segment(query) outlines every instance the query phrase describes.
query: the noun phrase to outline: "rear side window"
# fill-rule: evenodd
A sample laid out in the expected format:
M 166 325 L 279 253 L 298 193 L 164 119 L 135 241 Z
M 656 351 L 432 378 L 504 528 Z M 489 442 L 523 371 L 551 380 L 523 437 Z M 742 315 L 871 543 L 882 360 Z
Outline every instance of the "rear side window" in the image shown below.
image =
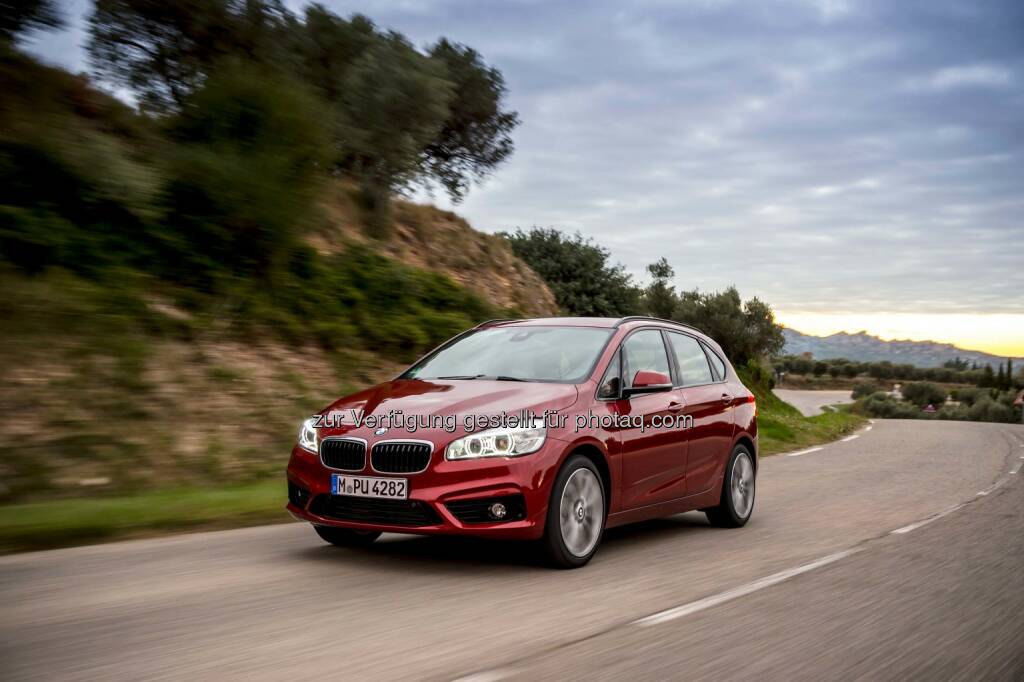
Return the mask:
M 628 337 L 623 346 L 627 376 L 626 380 L 630 386 L 632 379 L 638 371 L 656 371 L 671 377 L 669 362 L 660 330 L 648 329 L 639 331 Z
M 714 380 L 708 360 L 699 342 L 694 338 L 674 332 L 669 332 L 670 339 L 683 387 L 712 383 Z
M 718 354 L 705 345 L 704 347 L 708 356 L 711 360 L 713 367 L 717 374 L 719 380 L 726 380 L 726 367 L 724 362 Z

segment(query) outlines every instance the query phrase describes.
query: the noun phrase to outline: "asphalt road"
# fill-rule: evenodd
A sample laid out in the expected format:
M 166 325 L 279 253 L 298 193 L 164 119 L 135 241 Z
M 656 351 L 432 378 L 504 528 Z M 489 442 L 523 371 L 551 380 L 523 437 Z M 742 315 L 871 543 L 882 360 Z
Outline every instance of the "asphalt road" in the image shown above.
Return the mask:
M 772 392 L 781 399 L 797 408 L 805 416 L 813 416 L 823 413 L 823 406 L 840 404 L 853 402 L 850 390 L 808 390 L 776 389 Z
M 950 422 L 880 421 L 854 438 L 817 450 L 763 459 L 754 519 L 742 530 L 713 530 L 698 513 L 611 531 L 594 562 L 579 572 L 544 569 L 524 545 L 389 536 L 369 550 L 345 550 L 323 545 L 305 525 L 291 524 L 0 557 L 0 677 L 6 680 L 193 679 L 478 679 L 627 678 L 746 679 L 1024 679 L 1024 472 L 1024 427 Z

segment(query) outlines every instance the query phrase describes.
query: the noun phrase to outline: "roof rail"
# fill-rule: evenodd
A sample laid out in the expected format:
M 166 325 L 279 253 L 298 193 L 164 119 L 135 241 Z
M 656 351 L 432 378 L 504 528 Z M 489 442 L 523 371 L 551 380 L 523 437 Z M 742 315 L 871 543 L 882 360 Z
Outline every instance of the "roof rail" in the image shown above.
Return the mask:
M 519 321 L 519 318 L 497 318 L 493 319 L 487 320 L 478 324 L 473 328 L 480 328 L 488 325 L 500 323 L 507 322 Z
M 706 334 L 702 330 L 695 326 L 668 319 L 642 315 L 633 315 L 620 318 L 613 327 L 617 328 L 621 326 L 622 324 L 633 321 L 653 321 L 670 324 L 694 330 L 702 334 Z

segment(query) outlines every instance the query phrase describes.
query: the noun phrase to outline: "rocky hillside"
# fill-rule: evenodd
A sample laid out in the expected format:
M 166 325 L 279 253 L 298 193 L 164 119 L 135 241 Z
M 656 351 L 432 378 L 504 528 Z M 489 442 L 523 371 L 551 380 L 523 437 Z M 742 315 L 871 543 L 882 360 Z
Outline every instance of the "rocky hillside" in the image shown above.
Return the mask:
M 524 316 L 550 316 L 559 313 L 554 296 L 542 279 L 514 254 L 503 238 L 477 231 L 463 218 L 452 212 L 439 209 L 431 205 L 395 200 L 392 212 L 392 223 L 383 240 L 370 239 L 365 228 L 366 219 L 359 207 L 357 189 L 349 183 L 339 181 L 325 193 L 323 202 L 324 228 L 312 239 L 320 252 L 333 253 L 351 243 L 365 244 L 408 265 L 445 274 L 499 308 L 517 310 Z

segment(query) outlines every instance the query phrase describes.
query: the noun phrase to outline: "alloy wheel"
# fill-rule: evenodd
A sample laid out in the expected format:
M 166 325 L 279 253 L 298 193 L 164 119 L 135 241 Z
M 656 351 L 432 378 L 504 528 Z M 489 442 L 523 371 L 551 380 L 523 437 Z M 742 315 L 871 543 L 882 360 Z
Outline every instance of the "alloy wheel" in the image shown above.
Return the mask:
M 604 509 L 603 489 L 600 481 L 590 469 L 580 468 L 571 474 L 563 489 L 559 506 L 561 535 L 566 548 L 575 557 L 584 557 L 592 551 L 599 540 L 602 528 Z

